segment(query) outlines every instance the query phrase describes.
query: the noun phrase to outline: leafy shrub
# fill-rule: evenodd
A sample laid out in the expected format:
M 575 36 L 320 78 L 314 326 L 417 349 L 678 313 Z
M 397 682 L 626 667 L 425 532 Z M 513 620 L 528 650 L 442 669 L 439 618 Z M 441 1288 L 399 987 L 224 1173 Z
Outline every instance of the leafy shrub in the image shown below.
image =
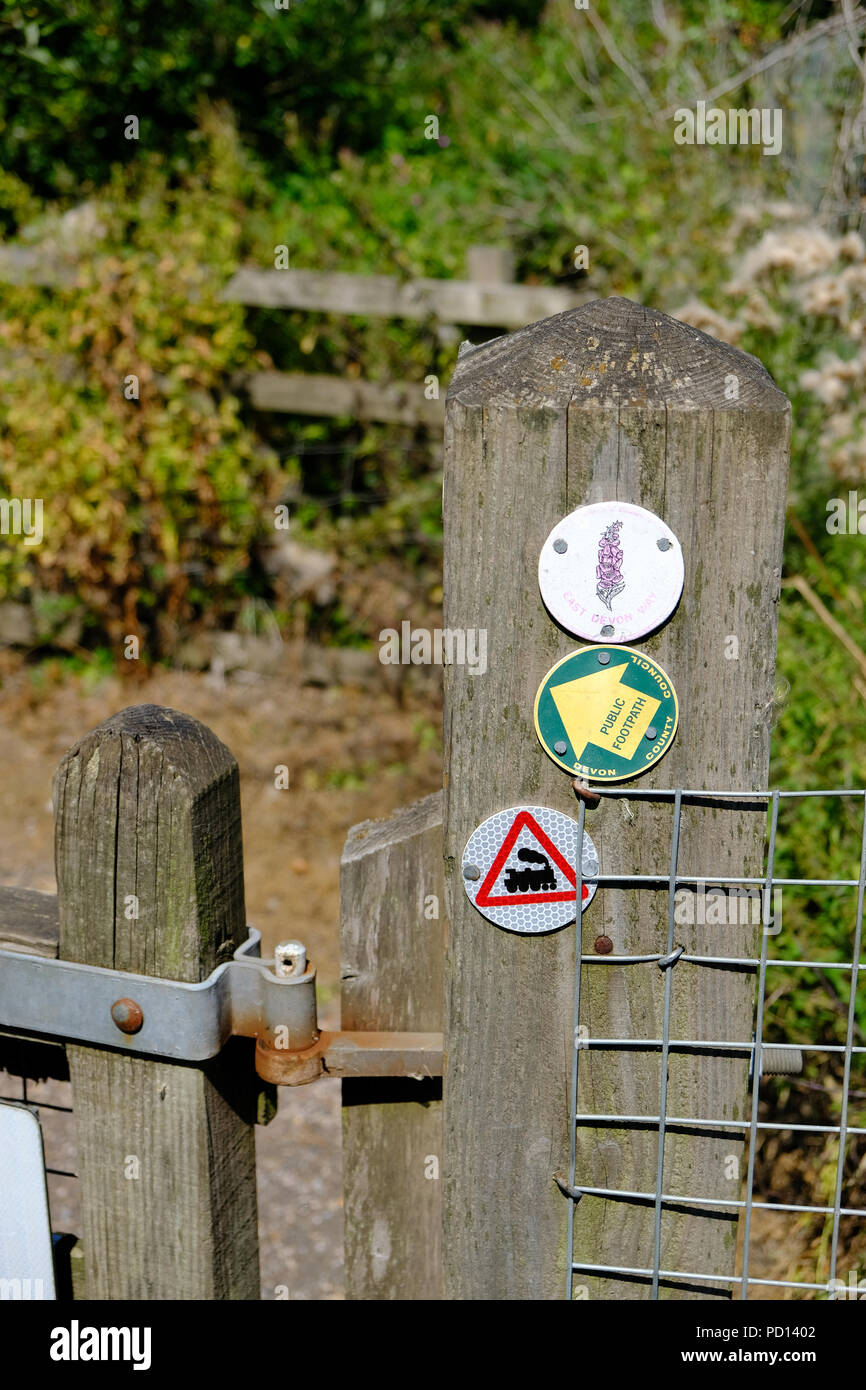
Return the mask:
M 276 169 L 283 163 L 283 112 L 290 111 L 308 135 L 366 150 L 378 146 L 383 128 L 397 119 L 417 80 L 417 67 L 433 46 L 456 44 L 460 27 L 479 12 L 532 24 L 541 10 L 537 0 L 506 0 L 502 3 L 444 0 L 287 0 L 279 10 L 271 0 L 252 5 L 246 0 L 202 0 L 193 7 L 182 0 L 80 0 L 60 6 L 41 0 L 0 0 L 0 165 L 16 173 L 41 194 L 79 195 L 106 182 L 114 164 L 137 157 L 136 144 L 124 138 L 124 116 L 131 113 L 140 118 L 142 146 L 167 156 L 175 167 L 189 167 L 194 153 L 188 138 L 196 133 L 196 113 L 201 99 L 230 103 L 245 143 Z
M 806 209 L 787 204 L 743 206 L 727 230 L 728 279 L 709 304 L 694 299 L 678 310 L 678 316 L 757 355 L 794 403 L 786 577 L 802 587 L 782 587 L 778 666 L 782 683 L 790 692 L 781 711 L 774 744 L 772 785 L 806 790 L 863 787 L 866 696 L 866 621 L 862 595 L 866 582 L 866 556 L 859 533 L 847 533 L 848 493 L 866 483 L 866 247 L 858 234 L 831 235 Z M 784 877 L 857 879 L 863 815 L 862 800 L 813 798 L 785 805 L 777 872 Z M 798 888 L 783 893 L 783 935 L 773 943 L 775 955 L 839 961 L 851 958 L 856 896 L 850 891 Z M 774 1002 L 772 1027 L 777 1035 L 844 1042 L 849 983 L 844 972 L 786 971 Z M 845 506 L 845 529 L 835 529 L 836 499 Z M 866 1001 L 858 1005 L 858 1027 L 866 1030 Z M 822 1059 L 811 1064 L 813 1073 L 827 1067 Z M 863 1073 L 862 1059 L 855 1058 L 855 1073 Z
M 44 500 L 44 541 L 30 549 L 21 540 L 0 550 L 0 593 L 7 598 L 35 592 L 75 596 L 92 625 L 102 628 L 116 645 L 126 633 L 147 637 L 146 656 L 171 650 L 180 629 L 197 616 L 215 623 L 247 589 L 252 541 L 281 485 L 275 460 L 256 442 L 227 383 L 233 369 L 247 365 L 253 350 L 241 307 L 220 302 L 221 290 L 240 253 L 244 200 L 255 196 L 255 177 L 246 166 L 230 123 L 212 111 L 204 116 L 205 149 L 199 170 L 173 186 L 155 157 L 114 173 L 104 191 L 71 222 L 50 214 L 32 234 L 42 254 L 72 281 L 58 289 L 3 286 L 0 361 L 4 387 L 0 401 L 0 481 L 5 496 Z

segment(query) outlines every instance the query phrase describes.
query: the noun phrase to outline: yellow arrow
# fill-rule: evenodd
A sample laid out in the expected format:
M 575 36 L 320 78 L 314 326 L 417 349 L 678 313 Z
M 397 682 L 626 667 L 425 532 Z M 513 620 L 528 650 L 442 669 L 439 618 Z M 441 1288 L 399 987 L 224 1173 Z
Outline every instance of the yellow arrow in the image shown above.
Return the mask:
M 587 742 L 627 760 L 634 757 L 661 703 L 657 698 L 626 685 L 621 678 L 629 663 L 622 663 L 550 688 L 550 692 L 576 756 L 581 759 Z

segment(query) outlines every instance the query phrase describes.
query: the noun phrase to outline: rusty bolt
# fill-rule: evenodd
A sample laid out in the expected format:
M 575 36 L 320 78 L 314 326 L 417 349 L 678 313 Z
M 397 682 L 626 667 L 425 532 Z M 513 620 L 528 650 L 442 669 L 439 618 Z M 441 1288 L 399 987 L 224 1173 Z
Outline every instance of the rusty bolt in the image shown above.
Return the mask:
M 613 950 L 613 943 L 610 937 L 603 935 L 595 939 L 594 946 L 596 953 L 604 955 L 610 954 Z
M 143 1027 L 144 1018 L 143 1011 L 138 1003 L 129 998 L 124 997 L 115 1001 L 112 1005 L 110 1011 L 112 1019 L 117 1027 L 126 1034 L 135 1034 Z

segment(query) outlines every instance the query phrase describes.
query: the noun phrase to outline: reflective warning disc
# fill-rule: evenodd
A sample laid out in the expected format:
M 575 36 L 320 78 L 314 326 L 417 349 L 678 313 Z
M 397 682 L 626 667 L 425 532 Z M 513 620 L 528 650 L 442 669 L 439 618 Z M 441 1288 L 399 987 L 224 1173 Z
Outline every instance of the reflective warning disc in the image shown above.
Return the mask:
M 684 564 L 680 543 L 667 525 L 653 513 L 631 503 L 605 502 L 580 507 L 557 523 L 544 543 L 539 560 L 539 588 L 548 612 L 567 631 L 588 640 L 623 643 L 648 633 L 665 621 L 677 606 L 684 584 Z
M 592 780 L 616 782 L 641 774 L 661 758 L 671 743 L 678 725 L 678 701 L 673 685 L 662 668 L 633 648 L 595 645 L 567 655 L 547 673 L 537 693 L 534 714 L 537 735 L 546 752 L 562 769 Z
M 578 827 L 575 821 L 561 812 L 539 806 L 520 806 L 498 812 L 483 822 L 468 840 L 461 863 L 464 886 L 471 903 L 489 920 L 506 929 L 522 933 L 540 933 L 555 930 L 576 920 L 576 858 Z M 589 881 L 599 872 L 598 854 L 587 832 L 583 833 L 582 874 Z M 596 884 L 586 880 L 582 885 L 582 906 L 584 910 L 596 892 Z

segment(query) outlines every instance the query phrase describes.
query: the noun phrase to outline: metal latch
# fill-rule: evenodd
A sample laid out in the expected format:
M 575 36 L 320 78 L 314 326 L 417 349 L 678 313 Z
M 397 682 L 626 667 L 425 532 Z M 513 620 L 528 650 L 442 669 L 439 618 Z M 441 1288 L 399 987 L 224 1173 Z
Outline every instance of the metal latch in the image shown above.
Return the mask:
M 205 981 L 187 983 L 0 949 L 0 1026 L 18 1033 L 42 1035 L 178 1061 L 202 1062 L 217 1055 L 232 1035 L 256 1037 L 256 1069 L 264 1081 L 297 1086 L 327 1075 L 354 1077 L 399 1076 L 434 1077 L 442 1074 L 442 1033 L 323 1032 L 318 1028 L 315 973 L 300 942 L 282 942 L 272 959 L 260 959 L 260 933 L 252 928 L 230 961 L 218 966 Z

